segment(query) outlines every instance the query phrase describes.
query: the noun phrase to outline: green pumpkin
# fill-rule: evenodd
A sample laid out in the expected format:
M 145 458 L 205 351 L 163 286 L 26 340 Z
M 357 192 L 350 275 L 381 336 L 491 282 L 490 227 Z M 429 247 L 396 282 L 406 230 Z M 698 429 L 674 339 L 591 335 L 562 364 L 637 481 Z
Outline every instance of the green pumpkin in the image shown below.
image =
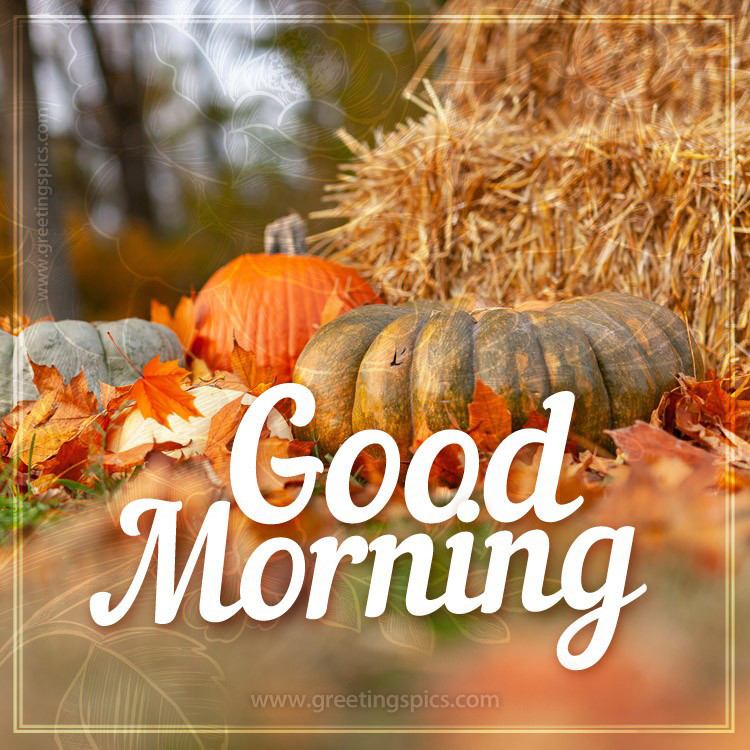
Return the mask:
M 668 308 L 620 293 L 603 293 L 559 302 L 543 311 L 517 311 L 503 306 L 486 310 L 477 318 L 464 311 L 433 304 L 398 306 L 374 305 L 351 310 L 316 331 L 298 359 L 293 380 L 310 388 L 317 402 L 313 422 L 296 432 L 302 440 L 317 440 L 323 453 L 333 454 L 351 433 L 365 429 L 381 429 L 394 437 L 405 456 L 415 436 L 468 425 L 468 408 L 478 378 L 504 398 L 512 416 L 513 430 L 522 427 L 534 410 L 544 414 L 542 403 L 549 394 L 570 390 L 577 397 L 570 434 L 588 447 L 610 445 L 603 431 L 647 419 L 664 392 L 675 386 L 677 373 L 703 376 L 703 363 L 683 321 Z
M 101 382 L 116 386 L 131 384 L 139 376 L 117 348 L 118 346 L 139 370 L 156 355 L 163 361 L 182 358 L 183 352 L 177 336 L 165 326 L 135 318 L 129 318 L 117 321 L 91 323 L 73 320 L 35 323 L 27 327 L 17 336 L 0 331 L 0 415 L 8 413 L 18 401 L 36 399 L 39 394 L 33 382 L 33 374 L 30 361 L 44 365 L 54 365 L 67 383 L 83 369 L 90 390 L 99 398 Z M 110 332 L 117 345 L 108 337 Z

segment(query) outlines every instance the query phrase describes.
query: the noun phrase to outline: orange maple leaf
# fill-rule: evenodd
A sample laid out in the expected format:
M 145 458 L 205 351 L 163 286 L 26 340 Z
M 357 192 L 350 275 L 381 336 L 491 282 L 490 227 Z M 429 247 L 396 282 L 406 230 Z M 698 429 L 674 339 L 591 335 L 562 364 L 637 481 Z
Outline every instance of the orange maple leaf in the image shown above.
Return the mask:
M 511 415 L 502 397 L 477 378 L 472 401 L 468 406 L 469 420 L 469 426 L 467 431 L 474 440 L 479 450 L 488 453 L 493 453 L 503 439 L 509 435 L 512 429 Z
M 151 321 L 167 326 L 176 334 L 185 352 L 190 351 L 196 330 L 194 300 L 192 296 L 182 296 L 176 306 L 174 315 L 171 314 L 167 306 L 155 300 L 151 300 Z
M 187 370 L 179 365 L 177 360 L 161 362 L 156 354 L 144 367 L 142 377 L 135 381 L 131 387 L 130 395 L 135 400 L 136 406 L 144 418 L 152 418 L 164 426 L 169 427 L 167 419 L 171 414 L 176 414 L 187 420 L 191 416 L 204 416 L 194 405 L 195 397 L 181 387 L 181 382 L 189 374 Z
M 612 438 L 615 444 L 627 461 L 652 460 L 665 457 L 670 458 L 678 458 L 690 465 L 697 465 L 711 461 L 712 457 L 710 453 L 685 440 L 680 439 L 658 427 L 638 420 L 634 425 L 606 431 Z

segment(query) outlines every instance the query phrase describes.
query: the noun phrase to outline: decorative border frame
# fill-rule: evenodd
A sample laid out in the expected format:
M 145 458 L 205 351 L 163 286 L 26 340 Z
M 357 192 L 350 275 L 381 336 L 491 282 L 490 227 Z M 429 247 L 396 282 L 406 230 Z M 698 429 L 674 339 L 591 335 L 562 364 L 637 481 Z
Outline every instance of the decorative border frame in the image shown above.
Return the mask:
M 296 726 L 273 725 L 253 727 L 210 725 L 119 725 L 111 724 L 59 727 L 53 724 L 28 724 L 23 721 L 23 543 L 20 532 L 20 504 L 14 505 L 13 580 L 13 670 L 12 730 L 14 734 L 222 734 L 597 734 L 733 734 L 736 730 L 736 571 L 735 549 L 736 537 L 734 496 L 727 485 L 725 496 L 725 514 L 727 521 L 725 532 L 725 722 L 717 725 L 636 725 L 448 726 L 387 726 L 366 725 Z M 736 204 L 736 187 L 733 167 L 736 146 L 735 113 L 736 79 L 734 65 L 736 44 L 734 15 L 662 14 L 607 15 L 589 14 L 559 18 L 551 15 L 479 14 L 406 15 L 392 14 L 352 15 L 294 14 L 230 15 L 93 15 L 95 21 L 129 23 L 183 21 L 221 23 L 260 21 L 314 22 L 319 23 L 360 22 L 368 19 L 409 24 L 437 21 L 447 24 L 476 22 L 493 23 L 584 23 L 593 21 L 619 24 L 636 22 L 677 23 L 723 22 L 727 65 L 725 71 L 726 108 L 725 133 L 727 141 L 726 178 L 730 194 L 730 207 Z M 23 181 L 23 165 L 19 162 L 24 134 L 20 122 L 23 63 L 18 35 L 22 24 L 37 21 L 81 21 L 81 16 L 68 14 L 13 15 L 13 197 L 13 310 L 19 314 L 23 304 L 19 273 L 24 237 L 21 222 L 17 220 Z M 725 220 L 726 241 L 730 251 L 729 307 L 734 309 L 737 278 L 733 216 L 728 211 Z M 737 354 L 735 321 L 728 320 L 732 362 Z M 731 476 L 731 452 L 725 462 L 727 476 Z

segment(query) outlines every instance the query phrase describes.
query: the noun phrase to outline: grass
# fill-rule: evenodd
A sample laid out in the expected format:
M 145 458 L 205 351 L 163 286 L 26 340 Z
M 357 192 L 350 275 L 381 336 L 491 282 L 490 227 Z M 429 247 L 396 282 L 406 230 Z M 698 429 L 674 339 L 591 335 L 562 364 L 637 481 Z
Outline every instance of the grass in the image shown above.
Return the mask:
M 112 477 L 99 465 L 91 465 L 86 473 L 91 483 L 86 484 L 65 478 L 57 478 L 45 490 L 40 491 L 18 482 L 19 473 L 16 459 L 7 463 L 0 474 L 0 545 L 9 542 L 16 528 L 26 534 L 44 521 L 63 517 L 87 502 L 105 500 L 125 481 L 138 473 L 140 466 L 127 476 Z

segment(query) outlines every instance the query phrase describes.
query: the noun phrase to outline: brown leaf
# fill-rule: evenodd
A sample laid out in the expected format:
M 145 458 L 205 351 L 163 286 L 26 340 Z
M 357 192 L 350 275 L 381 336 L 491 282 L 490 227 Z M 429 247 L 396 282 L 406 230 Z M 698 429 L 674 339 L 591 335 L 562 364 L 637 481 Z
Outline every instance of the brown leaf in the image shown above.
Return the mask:
M 132 385 L 130 395 L 135 400 L 136 406 L 145 418 L 151 417 L 164 426 L 169 427 L 167 419 L 172 413 L 187 419 L 192 416 L 203 416 L 194 406 L 194 396 L 181 387 L 181 382 L 189 373 L 174 360 L 166 362 L 159 361 L 158 354 L 144 366 L 143 375 Z
M 618 448 L 629 462 L 666 457 L 678 458 L 691 465 L 698 465 L 712 462 L 712 457 L 704 450 L 676 437 L 653 425 L 639 421 L 633 426 L 608 431 Z
M 233 373 L 238 376 L 244 385 L 255 395 L 259 395 L 273 385 L 275 378 L 272 368 L 268 367 L 261 368 L 257 364 L 254 353 L 243 348 L 235 340 L 233 349 L 229 359 Z
M 589 462 L 577 462 L 570 453 L 565 453 L 557 485 L 556 496 L 557 501 L 562 504 L 569 502 L 582 495 L 588 503 L 600 496 L 604 486 L 599 477 L 589 472 Z M 535 443 L 522 448 L 513 460 L 508 474 L 507 487 L 508 498 L 514 502 L 520 502 L 528 498 L 533 492 L 536 486 L 543 448 Z
M 678 387 L 663 396 L 651 419 L 651 423 L 662 427 L 666 430 L 725 455 L 727 446 L 732 445 L 733 441 L 727 438 L 726 430 L 746 441 L 750 439 L 750 375 L 736 375 L 700 381 L 681 375 Z
M 46 460 L 55 455 L 63 444 L 74 437 L 93 422 L 98 412 L 97 398 L 89 391 L 83 370 L 66 385 L 56 367 L 32 364 L 35 384 L 40 392 L 39 398 L 24 415 L 13 440 L 10 454 L 28 463 L 33 442 L 32 465 Z
M 229 463 L 231 456 L 229 445 L 233 440 L 240 422 L 249 406 L 241 402 L 244 396 L 240 396 L 223 407 L 212 418 L 209 429 L 206 448 L 204 454 L 210 461 L 218 478 L 224 486 L 229 486 Z
M 240 423 L 249 406 L 242 403 L 242 395 L 217 412 L 211 421 L 204 455 L 209 459 L 219 480 L 226 486 L 230 486 L 230 475 L 229 470 L 231 455 L 231 446 Z M 309 454 L 313 447 L 313 443 L 271 437 L 267 426 L 264 426 L 257 452 L 256 469 L 259 486 L 262 492 L 277 492 L 284 489 L 287 484 L 294 483 L 295 479 L 283 479 L 273 472 L 270 465 L 270 459 L 274 456 L 282 458 Z
M 180 449 L 185 446 L 175 441 L 168 441 L 166 442 L 158 442 L 139 445 L 122 452 L 106 452 L 102 455 L 101 460 L 102 465 L 108 472 L 121 471 L 127 471 L 143 464 L 148 456 L 152 453 L 157 452 L 166 452 Z
M 100 399 L 104 409 L 108 414 L 112 415 L 127 402 L 132 400 L 131 389 L 132 391 L 132 385 L 120 386 L 114 386 L 101 382 L 100 385 Z
M 55 455 L 40 463 L 36 464 L 34 468 L 39 475 L 32 483 L 36 491 L 41 491 L 53 485 L 60 479 L 68 479 L 79 482 L 85 483 L 85 476 L 88 472 L 91 453 L 91 444 L 81 436 L 77 435 L 61 445 Z
M 259 489 L 263 493 L 273 493 L 285 489 L 287 485 L 296 483 L 296 477 L 282 478 L 271 469 L 271 457 L 286 458 L 304 455 L 308 455 L 314 443 L 293 440 L 291 441 L 273 437 L 266 437 L 259 440 L 256 463 L 256 471 Z
M 529 428 L 532 429 L 538 429 L 544 431 L 548 428 L 549 419 L 534 409 L 532 409 L 526 421 L 523 426 L 523 429 Z
M 34 407 L 36 401 L 27 401 L 18 402 L 11 412 L 4 416 L 0 422 L 3 435 L 8 445 L 7 455 L 9 451 L 19 427 L 23 422 L 26 416 Z

